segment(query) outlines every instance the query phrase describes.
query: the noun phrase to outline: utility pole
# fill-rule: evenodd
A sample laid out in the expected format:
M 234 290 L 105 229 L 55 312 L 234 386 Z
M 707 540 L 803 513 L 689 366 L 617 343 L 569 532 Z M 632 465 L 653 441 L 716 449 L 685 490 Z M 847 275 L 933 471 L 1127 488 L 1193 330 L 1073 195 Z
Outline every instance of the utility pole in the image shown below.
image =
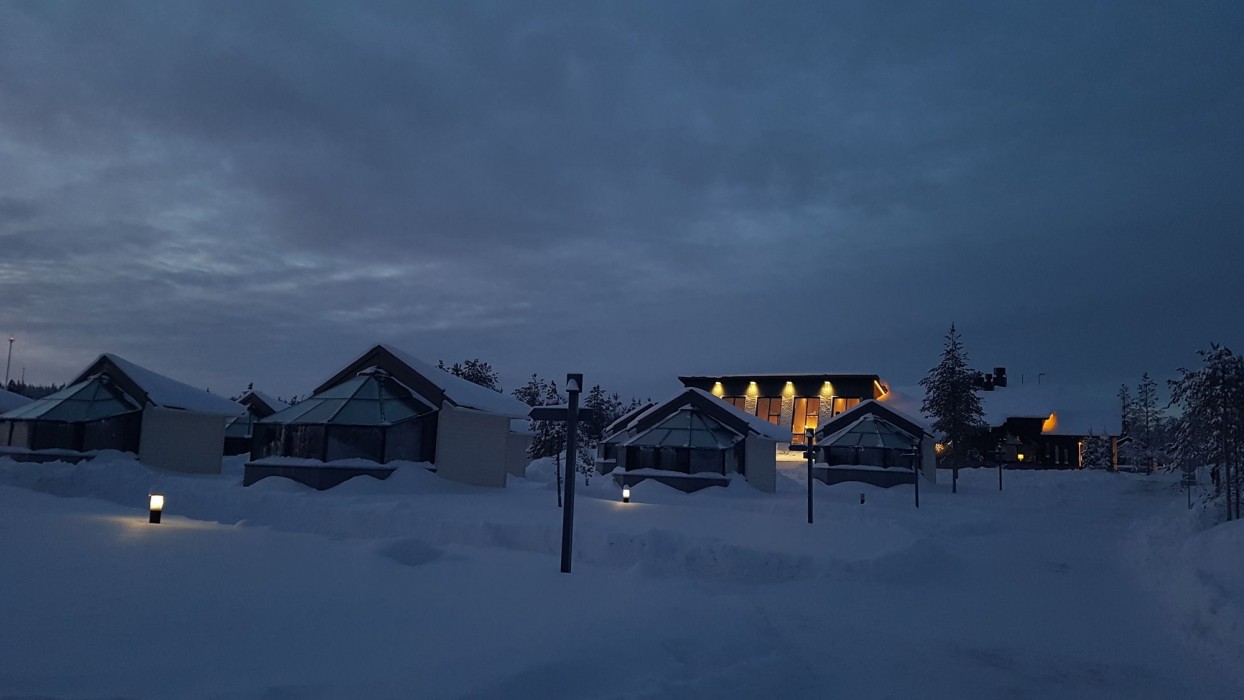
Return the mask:
M 6 370 L 4 384 L 4 388 L 7 390 L 10 380 L 10 374 L 13 346 L 16 337 L 12 336 L 9 339 L 8 355 L 6 363 Z

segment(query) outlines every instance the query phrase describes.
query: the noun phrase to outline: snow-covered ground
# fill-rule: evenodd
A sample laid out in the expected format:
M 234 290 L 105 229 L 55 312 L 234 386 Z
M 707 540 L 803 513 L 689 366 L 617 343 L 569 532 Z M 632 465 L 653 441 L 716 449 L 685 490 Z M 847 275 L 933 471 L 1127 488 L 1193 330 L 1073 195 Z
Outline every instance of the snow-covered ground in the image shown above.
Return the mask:
M 776 496 L 755 492 L 743 482 L 686 496 L 650 481 L 633 488 L 633 503 L 622 505 L 612 481 L 597 478 L 578 492 L 574 574 L 558 573 L 560 515 L 545 463 L 501 490 L 460 486 L 408 464 L 383 483 L 364 476 L 324 493 L 276 477 L 242 489 L 239 459 L 229 459 L 222 477 L 158 474 L 118 454 L 80 465 L 0 463 L 0 698 L 505 698 L 1239 698 L 1244 684 L 1238 661 L 1244 648 L 1244 525 L 1208 527 L 1169 478 L 1080 472 L 1007 472 L 1006 492 L 997 492 L 995 472 L 965 472 L 956 496 L 946 484 L 922 489 L 922 509 L 913 509 L 911 489 L 817 484 L 817 524 L 807 525 L 801 468 L 784 463 Z M 146 523 L 146 494 L 154 488 L 168 495 L 163 525 Z

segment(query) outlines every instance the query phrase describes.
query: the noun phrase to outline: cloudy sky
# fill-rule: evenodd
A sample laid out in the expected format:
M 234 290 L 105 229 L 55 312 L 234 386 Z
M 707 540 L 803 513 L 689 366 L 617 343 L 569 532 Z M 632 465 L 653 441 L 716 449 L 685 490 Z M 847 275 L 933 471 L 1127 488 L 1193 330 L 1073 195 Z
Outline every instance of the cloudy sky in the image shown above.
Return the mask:
M 680 373 L 771 371 L 876 371 L 896 385 L 915 383 L 936 361 L 948 325 L 958 324 L 974 364 L 1108 391 L 1146 371 L 1164 378 L 1214 340 L 1244 351 L 1244 196 L 1244 2 L 1220 2 L 435 2 L 0 3 L 0 332 L 14 335 L 13 373 L 37 382 L 64 381 L 105 350 L 218 393 L 235 393 L 251 381 L 275 394 L 304 393 L 375 341 L 392 342 L 429 361 L 480 357 L 496 365 L 508 390 L 534 371 L 549 377 L 575 371 L 624 394 L 668 394 Z

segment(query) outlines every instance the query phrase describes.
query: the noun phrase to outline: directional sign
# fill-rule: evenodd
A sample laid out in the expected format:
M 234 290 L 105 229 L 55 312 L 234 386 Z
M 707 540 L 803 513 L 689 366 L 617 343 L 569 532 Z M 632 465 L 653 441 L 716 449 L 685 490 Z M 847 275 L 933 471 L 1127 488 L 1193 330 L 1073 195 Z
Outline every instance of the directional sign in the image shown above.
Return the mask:
M 531 408 L 529 414 L 529 418 L 535 420 L 559 420 L 564 421 L 568 418 L 569 406 L 536 406 Z M 576 412 L 577 421 L 581 422 L 591 420 L 594 414 L 594 410 L 590 408 L 578 408 Z

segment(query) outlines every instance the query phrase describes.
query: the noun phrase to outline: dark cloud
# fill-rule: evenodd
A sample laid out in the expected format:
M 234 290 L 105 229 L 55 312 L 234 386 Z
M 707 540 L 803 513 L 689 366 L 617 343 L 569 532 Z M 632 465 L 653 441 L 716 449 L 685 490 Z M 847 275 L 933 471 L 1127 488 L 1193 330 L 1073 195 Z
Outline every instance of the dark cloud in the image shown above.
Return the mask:
M 36 379 L 62 379 L 104 349 L 227 391 L 253 380 L 300 393 L 372 341 L 392 341 L 430 359 L 482 356 L 500 366 L 508 383 L 578 368 L 626 391 L 660 394 L 680 371 L 871 369 L 911 383 L 934 361 L 945 326 L 957 321 L 982 364 L 1009 364 L 1102 386 L 1169 371 L 1211 340 L 1242 341 L 1228 301 L 1244 292 L 1239 273 L 1244 94 L 1243 12 L 1236 3 L 1046 3 L 1023 7 L 952 3 L 41 3 L 0 6 L 0 294 L 0 326 L 22 337 L 23 361 Z

